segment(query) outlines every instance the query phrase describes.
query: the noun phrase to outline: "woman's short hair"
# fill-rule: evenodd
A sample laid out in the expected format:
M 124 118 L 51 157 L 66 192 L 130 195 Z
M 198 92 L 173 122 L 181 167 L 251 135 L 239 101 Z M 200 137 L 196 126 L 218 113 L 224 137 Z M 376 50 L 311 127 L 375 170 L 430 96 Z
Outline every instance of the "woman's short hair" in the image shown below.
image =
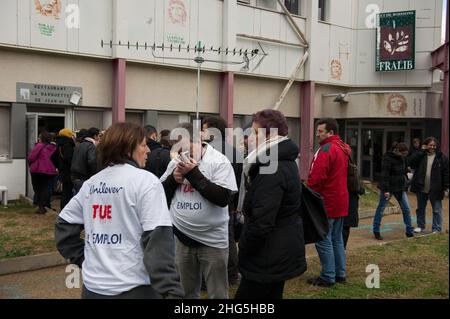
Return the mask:
M 140 143 L 146 138 L 146 130 L 142 127 L 133 123 L 125 123 L 122 122 L 114 124 L 106 130 L 97 148 L 97 155 L 99 164 L 102 168 L 113 165 L 126 163 L 126 161 L 130 159 L 132 153 L 138 145 Z
M 398 150 L 400 152 L 406 152 L 408 151 L 408 147 L 406 143 L 402 142 L 399 142 L 395 144 L 395 148 L 393 144 L 394 149 Z
M 258 123 L 260 127 L 266 129 L 266 134 L 269 134 L 272 127 L 278 129 L 278 135 L 283 136 L 288 136 L 288 126 L 287 121 L 284 115 L 280 111 L 271 109 L 266 109 L 253 114 L 252 118 L 252 122 Z
M 51 137 L 50 133 L 46 131 L 42 131 L 39 135 L 39 138 L 42 143 L 50 143 L 51 141 Z

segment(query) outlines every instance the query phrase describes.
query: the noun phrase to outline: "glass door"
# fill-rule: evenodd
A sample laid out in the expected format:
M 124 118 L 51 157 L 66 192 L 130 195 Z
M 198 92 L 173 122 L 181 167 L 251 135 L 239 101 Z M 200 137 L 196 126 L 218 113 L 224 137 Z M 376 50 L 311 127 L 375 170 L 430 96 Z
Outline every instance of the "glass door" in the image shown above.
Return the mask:
M 404 142 L 406 143 L 405 137 L 406 135 L 404 130 L 400 131 L 401 130 L 390 130 L 386 132 L 386 151 L 392 150 L 391 149 L 394 142 Z
M 362 177 L 373 180 L 377 180 L 381 172 L 381 161 L 383 149 L 383 129 L 362 129 L 361 133 L 362 135 L 362 143 L 361 162 L 362 160 L 361 169 L 361 173 Z

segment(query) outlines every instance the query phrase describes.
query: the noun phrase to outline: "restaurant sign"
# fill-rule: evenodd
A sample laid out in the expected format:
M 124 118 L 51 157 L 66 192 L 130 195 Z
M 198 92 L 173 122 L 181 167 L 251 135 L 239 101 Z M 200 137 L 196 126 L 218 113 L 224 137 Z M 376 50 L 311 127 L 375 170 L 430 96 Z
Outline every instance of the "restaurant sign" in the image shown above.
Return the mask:
M 76 87 L 56 85 L 46 84 L 25 83 L 17 82 L 16 85 L 16 94 L 17 102 L 62 105 L 81 105 L 82 95 L 82 87 Z

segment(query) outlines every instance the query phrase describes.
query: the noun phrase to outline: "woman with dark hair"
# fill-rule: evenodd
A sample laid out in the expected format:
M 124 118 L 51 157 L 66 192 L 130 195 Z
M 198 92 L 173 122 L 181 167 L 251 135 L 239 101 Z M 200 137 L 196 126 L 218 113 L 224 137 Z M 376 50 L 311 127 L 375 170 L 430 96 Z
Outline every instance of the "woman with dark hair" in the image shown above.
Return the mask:
M 408 154 L 408 146 L 403 142 L 392 144 L 393 150 L 385 153 L 382 160 L 382 164 L 381 179 L 378 187 L 380 190 L 380 197 L 378 206 L 376 210 L 373 222 L 373 232 L 376 239 L 381 240 L 383 239 L 380 233 L 380 228 L 383 212 L 387 202 L 393 196 L 396 198 L 401 208 L 403 216 L 403 220 L 406 227 L 406 237 L 414 237 L 413 228 L 411 222 L 410 209 L 406 192 L 407 186 L 407 171 L 406 158 Z
M 162 185 L 154 175 L 142 169 L 145 165 L 149 150 L 146 143 L 146 131 L 138 125 L 130 123 L 116 123 L 107 130 L 98 147 L 99 162 L 104 169 L 86 181 L 78 193 L 62 210 L 56 222 L 55 238 L 57 247 L 62 256 L 81 267 L 83 280 L 82 298 L 98 299 L 103 298 L 119 299 L 124 298 L 159 298 L 182 297 L 183 293 L 175 267 L 174 256 L 175 250 L 172 226 Z M 85 228 L 85 240 L 80 238 L 80 233 Z
M 253 146 L 244 162 L 243 169 L 244 173 L 241 184 L 237 211 L 243 211 L 245 220 L 239 243 L 239 270 L 243 276 L 236 294 L 236 299 L 261 298 L 282 299 L 285 281 L 300 275 L 306 271 L 305 249 L 302 220 L 299 214 L 301 201 L 301 186 L 296 160 L 299 150 L 293 141 L 287 137 L 288 131 L 287 121 L 283 114 L 279 111 L 267 109 L 253 114 L 252 134 L 249 138 L 249 144 Z
M 414 232 L 419 233 L 425 231 L 426 225 L 425 210 L 428 200 L 431 202 L 433 216 L 432 221 L 432 232 L 442 232 L 442 202 L 445 193 L 449 188 L 449 162 L 448 157 L 439 150 L 439 143 L 437 139 L 433 137 L 428 137 L 424 142 L 422 146 L 422 150 L 415 153 L 409 158 L 409 163 L 415 171 L 411 184 L 411 191 L 416 193 L 417 201 L 417 208 L 416 212 L 417 220 L 417 227 Z
M 36 198 L 36 202 L 38 205 L 37 214 L 45 214 L 46 210 L 45 206 L 50 202 L 50 194 L 48 186 L 52 178 L 58 174 L 55 164 L 52 160 L 52 156 L 55 152 L 56 146 L 51 143 L 49 132 L 42 131 L 39 136 L 39 140 L 34 147 L 28 156 L 28 160 L 32 183 Z

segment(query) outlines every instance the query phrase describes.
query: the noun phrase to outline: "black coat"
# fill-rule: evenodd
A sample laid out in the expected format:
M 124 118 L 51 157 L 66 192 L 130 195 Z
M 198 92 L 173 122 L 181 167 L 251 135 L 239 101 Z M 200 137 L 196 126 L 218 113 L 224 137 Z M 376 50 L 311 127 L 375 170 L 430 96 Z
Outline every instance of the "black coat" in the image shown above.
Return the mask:
M 60 178 L 62 182 L 71 182 L 71 166 L 75 145 L 74 139 L 68 137 L 62 136 L 56 137 L 57 149 L 56 153 L 58 157 L 58 169 Z
M 388 192 L 390 193 L 406 191 L 407 185 L 407 177 L 406 175 L 407 171 L 406 162 L 405 158 L 392 152 L 386 152 L 383 156 L 382 160 L 381 177 L 378 187 L 382 192 Z
M 349 209 L 348 214 L 344 219 L 344 226 L 349 227 L 358 227 L 359 223 L 359 195 L 363 195 L 365 191 L 363 187 L 358 191 L 360 192 L 349 192 Z
M 250 184 L 244 202 L 243 208 L 245 221 L 239 243 L 239 268 L 242 275 L 247 280 L 264 283 L 270 283 L 282 281 L 298 276 L 307 270 L 302 220 L 300 216 L 301 194 L 301 188 L 297 165 L 295 161 L 298 155 L 298 147 L 289 139 L 278 144 L 278 166 L 276 172 L 272 174 L 259 174 L 259 168 L 262 164 L 257 163 L 252 166 L 249 172 Z
M 436 152 L 436 155 L 432 165 L 430 180 L 430 187 L 429 198 L 435 200 L 442 200 L 444 197 L 444 190 L 449 188 L 449 159 L 441 152 Z M 414 154 L 409 160 L 409 165 L 415 170 L 411 184 L 411 191 L 416 193 L 419 192 L 423 192 L 425 184 L 425 180 L 427 163 L 427 155 L 425 151 L 421 151 Z
M 231 164 L 233 169 L 238 189 L 239 191 L 241 180 L 243 165 L 242 163 L 244 158 L 243 154 L 232 145 L 228 144 L 223 138 L 219 144 L 214 140 L 208 143 L 210 145 L 217 150 L 227 157 Z M 238 192 L 230 196 L 230 201 L 228 206 L 230 211 L 231 212 L 235 211 L 238 203 Z
M 86 180 L 97 173 L 96 146 L 91 142 L 87 140 L 83 140 L 83 142 L 76 146 L 74 150 L 71 167 L 71 177 L 79 179 Z
M 160 147 L 154 149 L 149 153 L 148 158 L 146 162 L 145 169 L 152 173 L 159 178 L 165 173 L 167 167 L 171 160 L 170 152 L 170 148 L 166 147 Z

